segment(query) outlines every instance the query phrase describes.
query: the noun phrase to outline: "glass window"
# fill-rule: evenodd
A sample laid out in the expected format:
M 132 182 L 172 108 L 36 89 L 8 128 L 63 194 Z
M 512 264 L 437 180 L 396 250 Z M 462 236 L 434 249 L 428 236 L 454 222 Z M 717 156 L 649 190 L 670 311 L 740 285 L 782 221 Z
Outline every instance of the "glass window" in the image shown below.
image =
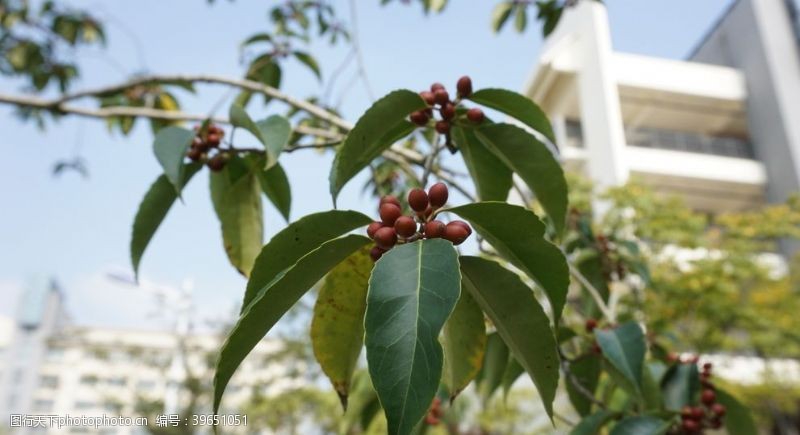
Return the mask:
M 59 387 L 59 378 L 54 375 L 44 375 L 40 377 L 39 385 L 44 388 L 54 389 Z

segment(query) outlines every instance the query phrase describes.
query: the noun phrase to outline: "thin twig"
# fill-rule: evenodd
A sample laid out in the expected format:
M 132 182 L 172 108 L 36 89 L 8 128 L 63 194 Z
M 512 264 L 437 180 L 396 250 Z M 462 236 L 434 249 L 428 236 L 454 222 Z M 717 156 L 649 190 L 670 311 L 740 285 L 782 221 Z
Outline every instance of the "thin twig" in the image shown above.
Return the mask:
M 349 6 L 350 6 L 351 27 L 352 39 L 352 45 L 355 51 L 359 76 L 360 76 L 368 97 L 372 103 L 375 101 L 374 95 L 366 70 L 362 52 L 360 46 L 357 14 L 356 5 L 356 0 L 350 0 Z
M 602 409 L 606 409 L 606 405 L 595 397 L 594 394 L 585 387 L 570 369 L 570 363 L 564 355 L 560 348 L 558 350 L 560 356 L 561 368 L 569 382 L 573 385 L 578 392 L 588 400 L 595 404 Z
M 596 288 L 573 264 L 568 262 L 569 269 L 572 276 L 574 276 L 589 293 L 595 301 L 599 308 L 610 323 L 616 323 L 615 315 L 608 307 L 604 301 L 600 293 Z
M 421 178 L 421 184 L 423 188 L 427 186 L 428 180 L 434 165 L 441 151 L 444 147 L 444 144 L 438 143 L 438 134 L 434 140 L 436 144 L 431 153 L 427 157 L 424 166 L 423 174 Z

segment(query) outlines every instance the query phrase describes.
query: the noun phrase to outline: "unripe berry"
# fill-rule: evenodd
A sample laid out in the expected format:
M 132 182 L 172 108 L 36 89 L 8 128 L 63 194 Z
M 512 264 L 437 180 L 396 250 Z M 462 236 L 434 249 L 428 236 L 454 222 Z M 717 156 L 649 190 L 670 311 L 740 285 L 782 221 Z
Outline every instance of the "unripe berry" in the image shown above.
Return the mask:
M 467 115 L 468 120 L 474 123 L 479 124 L 483 122 L 485 118 L 484 112 L 479 108 L 472 108 L 467 111 L 466 117 Z
M 430 203 L 432 207 L 437 208 L 441 207 L 446 204 L 449 194 L 447 186 L 443 183 L 439 182 L 431 186 L 428 191 L 428 196 Z
M 386 203 L 381 205 L 379 209 L 379 214 L 383 223 L 388 226 L 392 226 L 395 222 L 402 214 L 401 208 L 394 204 L 390 203 Z
M 695 420 L 683 420 L 682 425 L 684 431 L 691 433 L 693 433 L 699 430 L 700 426 Z
M 396 244 L 397 240 L 397 235 L 393 227 L 384 227 L 376 231 L 374 240 L 379 248 L 386 250 L 390 249 Z
M 435 103 L 436 103 L 442 106 L 446 105 L 450 100 L 449 95 L 447 91 L 443 89 L 439 89 L 434 92 L 434 97 Z
M 430 88 L 430 91 L 435 94 L 436 91 L 440 90 L 444 90 L 445 88 L 443 84 L 436 82 L 432 84 Z
M 446 226 L 443 222 L 436 220 L 432 220 L 434 221 L 427 222 L 424 227 L 424 231 L 426 238 L 430 239 L 433 238 L 438 238 L 442 237 Z
M 449 122 L 445 121 L 438 121 L 435 125 L 435 129 L 438 133 L 443 134 L 448 134 L 450 130 L 450 126 Z
M 709 406 L 714 403 L 716 399 L 716 395 L 714 391 L 710 389 L 706 389 L 702 392 L 701 397 L 701 402 L 708 406 Z
M 446 103 L 440 110 L 440 114 L 443 119 L 446 120 L 450 120 L 455 117 L 456 113 L 456 109 L 454 105 L 451 103 Z
M 418 95 L 429 105 L 433 105 L 435 102 L 434 96 L 433 92 L 429 91 L 423 91 Z
M 394 224 L 394 228 L 396 232 L 400 237 L 404 238 L 408 238 L 416 234 L 417 230 L 417 225 L 413 218 L 406 216 L 401 216 L 396 220 Z
M 215 133 L 209 133 L 206 137 L 206 144 L 207 144 L 212 147 L 217 147 L 220 143 L 221 139 L 219 134 Z
M 468 231 L 462 226 L 452 222 L 446 225 L 443 233 L 442 238 L 452 242 L 455 245 L 459 245 L 465 241 L 469 236 Z
M 384 196 L 380 199 L 379 206 L 388 203 L 396 205 L 399 208 L 401 208 L 401 204 L 397 198 L 395 196 L 391 195 L 388 195 Z
M 377 221 L 372 223 L 367 227 L 367 235 L 372 239 L 374 239 L 375 232 L 384 226 L 383 223 Z
M 370 256 L 374 262 L 377 262 L 386 251 L 377 246 L 375 246 L 371 249 L 370 254 Z
M 726 407 L 720 403 L 716 403 L 711 406 L 711 411 L 716 415 L 720 417 L 724 416 L 726 413 Z
M 223 169 L 227 161 L 227 157 L 223 154 L 217 154 L 207 161 L 207 165 L 210 170 L 214 172 L 218 172 Z
M 596 319 L 591 318 L 586 320 L 585 324 L 585 328 L 587 332 L 591 333 L 596 328 L 598 323 Z
M 426 112 L 421 110 L 419 111 L 413 112 L 410 116 L 410 121 L 419 126 L 425 126 L 428 122 L 429 118 Z
M 415 188 L 410 191 L 408 195 L 408 203 L 411 209 L 417 212 L 424 212 L 429 204 L 428 195 L 423 189 Z
M 462 76 L 457 82 L 457 89 L 459 97 L 468 97 L 472 92 L 472 82 L 470 76 Z

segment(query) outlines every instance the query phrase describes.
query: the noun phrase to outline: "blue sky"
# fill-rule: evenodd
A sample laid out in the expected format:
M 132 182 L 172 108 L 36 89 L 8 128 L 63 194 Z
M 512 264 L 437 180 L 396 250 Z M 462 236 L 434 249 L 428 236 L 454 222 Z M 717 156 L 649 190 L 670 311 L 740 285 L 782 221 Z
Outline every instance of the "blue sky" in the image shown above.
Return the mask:
M 127 137 L 108 133 L 102 121 L 69 118 L 42 131 L 13 117 L 11 108 L 0 105 L 0 151 L 5 163 L 0 173 L 3 204 L 0 210 L 0 315 L 12 315 L 19 290 L 37 278 L 53 276 L 63 284 L 71 314 L 80 323 L 154 328 L 162 324 L 146 315 L 154 308 L 149 298 L 134 290 L 111 284 L 103 277 L 108 270 L 128 267 L 130 225 L 141 197 L 161 170 L 151 152 L 152 134 L 143 122 Z M 436 80 L 451 86 L 460 75 L 471 74 L 476 87 L 502 87 L 518 90 L 534 65 L 541 43 L 538 25 L 521 35 L 508 29 L 498 36 L 491 33 L 488 20 L 495 1 L 454 0 L 443 15 L 424 16 L 417 6 L 405 6 L 397 2 L 381 8 L 378 0 L 357 0 L 358 34 L 371 87 L 378 96 L 397 88 L 423 89 Z M 87 7 L 106 21 L 109 45 L 106 51 L 94 50 L 79 54 L 84 76 L 75 89 L 119 82 L 135 72 L 168 73 L 208 73 L 238 77 L 243 73 L 237 45 L 250 34 L 268 29 L 267 6 L 276 3 L 251 0 L 219 1 L 209 6 L 203 1 L 164 2 L 159 0 L 141 0 L 134 2 L 72 1 L 76 6 Z M 193 280 L 199 319 L 229 319 L 242 294 L 246 281 L 230 267 L 222 249 L 217 222 L 209 203 L 206 177 L 198 177 L 185 189 L 185 206 L 174 207 L 146 252 L 141 271 L 145 278 L 177 287 L 186 278 Z M 671 58 L 682 59 L 732 0 L 607 0 L 615 50 Z M 331 208 L 326 181 L 331 158 L 312 153 L 294 153 L 280 157 L 293 184 L 292 218 Z M 355 121 L 370 102 L 360 83 L 341 92 L 356 70 L 352 64 L 341 76 L 330 101 L 342 101 L 341 111 Z M 284 90 L 299 96 L 317 95 L 324 87 L 306 69 L 290 61 L 284 68 Z M 187 112 L 206 113 L 227 93 L 225 87 L 198 87 L 200 96 L 181 99 Z M 78 151 L 88 162 L 92 178 L 84 180 L 72 173 L 55 179 L 49 174 L 55 161 L 73 156 Z M 319 43 L 309 49 L 321 62 L 325 80 L 342 61 L 348 48 Z M 372 213 L 373 203 L 360 194 L 360 181 L 350 182 L 340 199 L 340 206 Z M 267 239 L 284 225 L 282 218 L 269 205 L 265 206 Z M 333 0 L 342 21 L 350 22 L 349 2 Z M 2 93 L 19 90 L 18 81 L 1 79 Z M 262 115 L 254 104 L 253 116 Z

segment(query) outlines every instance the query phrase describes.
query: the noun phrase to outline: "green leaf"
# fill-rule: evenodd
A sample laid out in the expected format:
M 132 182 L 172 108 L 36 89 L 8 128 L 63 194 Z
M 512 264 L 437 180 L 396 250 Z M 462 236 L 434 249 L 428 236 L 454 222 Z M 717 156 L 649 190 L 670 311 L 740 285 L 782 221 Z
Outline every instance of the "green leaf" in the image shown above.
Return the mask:
M 734 397 L 724 390 L 716 388 L 716 398 L 717 402 L 725 406 L 727 412 L 724 419 L 725 427 L 729 435 L 755 435 L 759 433 L 757 427 L 749 409 L 742 404 Z
M 640 326 L 635 322 L 628 322 L 609 330 L 599 329 L 595 331 L 596 340 L 602 351 L 603 355 L 624 378 L 631 383 L 637 393 L 641 394 L 643 365 L 646 349 L 644 334 Z
M 671 422 L 662 420 L 651 416 L 634 416 L 623 419 L 615 425 L 611 431 L 611 435 L 658 435 L 665 434 L 671 426 Z
M 456 251 L 451 243 L 442 239 L 430 239 L 397 246 L 382 256 L 375 266 L 370 279 L 365 322 L 367 358 L 370 374 L 388 421 L 389 435 L 405 435 L 411 432 L 427 411 L 438 389 L 442 374 L 443 352 L 438 340 L 439 333 L 456 304 L 460 294 L 460 276 Z
M 503 26 L 510 16 L 513 8 L 513 3 L 508 1 L 504 1 L 496 5 L 492 13 L 491 25 L 494 32 L 498 32 Z
M 504 372 L 502 382 L 503 392 L 506 397 L 513 385 L 516 381 L 525 371 L 524 367 L 512 356 L 509 359 L 508 363 Z
M 248 281 L 242 307 L 242 313 L 254 299 L 260 290 L 266 286 L 277 277 L 280 273 L 293 265 L 301 258 L 316 249 L 324 243 L 360 227 L 366 226 L 373 221 L 370 217 L 355 211 L 332 210 L 308 215 L 292 223 L 275 235 L 262 249 L 255 261 L 253 272 Z
M 292 131 L 289 121 L 285 118 L 279 115 L 273 115 L 263 120 L 256 122 L 253 121 L 241 106 L 235 104 L 230 106 L 230 121 L 232 125 L 245 129 L 257 138 L 261 142 L 265 149 L 266 153 L 266 160 L 264 170 L 268 169 L 275 165 L 279 156 L 289 141 Z
M 595 435 L 601 433 L 600 429 L 616 414 L 614 412 L 606 410 L 601 410 L 584 418 L 574 427 L 570 433 L 572 435 Z
M 552 405 L 558 384 L 559 374 L 559 359 L 556 341 L 548 318 L 529 287 L 525 285 L 517 275 L 495 262 L 477 257 L 462 256 L 460 260 L 465 288 L 475 299 L 494 324 L 498 332 L 508 346 L 514 356 L 530 375 L 539 392 L 548 415 L 552 417 Z
M 151 186 L 140 204 L 133 223 L 130 247 L 131 259 L 134 272 L 137 276 L 140 262 L 144 252 L 150 241 L 171 207 L 177 198 L 177 194 L 174 187 L 165 175 L 161 175 Z M 189 164 L 182 170 L 183 176 L 180 185 L 185 185 L 197 171 L 201 170 L 202 164 Z
M 696 364 L 676 364 L 669 368 L 661 383 L 661 391 L 665 408 L 668 410 L 679 412 L 683 407 L 692 405 L 697 394 L 700 388 L 699 375 Z
M 314 74 L 318 80 L 322 80 L 321 71 L 318 63 L 314 57 L 307 53 L 298 51 L 296 51 L 293 53 L 296 58 L 299 61 L 309 68 Z
M 291 207 L 291 186 L 284 170 L 281 165 L 277 163 L 265 172 L 264 168 L 266 159 L 264 156 L 258 156 L 251 154 L 244 158 L 251 170 L 256 176 L 263 192 L 284 218 L 288 221 L 289 219 Z
M 214 379 L 214 412 L 217 413 L 224 390 L 235 371 L 247 355 L 290 308 L 329 271 L 354 252 L 372 242 L 369 238 L 358 235 L 349 235 L 344 237 L 328 241 L 301 258 L 291 267 L 287 269 L 271 284 L 263 287 L 249 305 L 244 310 L 223 344 L 217 361 Z
M 337 153 L 330 176 L 330 191 L 335 204 L 337 196 L 345 184 L 396 141 L 408 135 L 414 130 L 415 126 L 406 120 L 407 115 L 415 111 L 425 108 L 426 104 L 417 93 L 407 90 L 397 90 L 385 96 L 376 102 L 365 112 L 345 139 Z
M 518 5 L 515 15 L 515 27 L 518 32 L 521 33 L 525 30 L 527 23 L 527 9 L 525 5 Z
M 475 135 L 473 130 L 456 127 L 452 131 L 452 136 L 458 147 L 474 183 L 480 200 L 485 201 L 505 201 L 512 186 L 512 171 L 481 142 Z
M 483 237 L 505 258 L 533 279 L 545 292 L 551 304 L 555 324 L 557 325 L 565 303 L 569 280 L 569 274 L 566 260 L 560 249 L 544 238 L 545 226 L 533 212 L 525 208 L 501 202 L 480 202 L 447 209 L 470 222 L 476 231 Z
M 565 224 L 568 200 L 567 195 L 567 185 L 562 167 L 547 147 L 533 136 L 521 128 L 507 124 L 491 124 L 475 129 L 476 136 L 498 157 L 510 168 L 519 175 L 529 188 L 533 191 L 552 222 L 558 234 L 562 234 Z
M 157 134 L 154 141 L 153 148 L 155 155 L 159 163 L 162 167 L 167 178 L 172 184 L 179 196 L 183 186 L 184 158 L 189 147 L 195 135 L 192 131 L 183 128 L 171 126 L 161 129 Z
M 231 159 L 222 171 L 217 173 L 210 172 L 210 187 L 212 202 L 221 226 L 223 242 L 226 253 L 232 265 L 244 276 L 249 276 L 255 260 L 261 249 L 263 242 L 263 211 L 259 185 L 255 176 L 246 169 L 240 159 Z
M 483 314 L 480 308 L 473 298 L 467 292 L 462 292 L 453 312 L 444 327 L 443 340 L 445 359 L 443 382 L 449 391 L 451 399 L 456 397 L 476 376 L 481 367 L 487 339 Z
M 654 362 L 646 363 L 643 369 L 642 386 L 642 396 L 644 405 L 644 409 L 656 411 L 663 409 L 663 403 L 661 391 L 657 376 L 659 368 Z
M 569 365 L 569 369 L 571 376 L 567 376 L 565 383 L 567 391 L 570 401 L 578 414 L 582 416 L 586 416 L 591 414 L 593 402 L 583 394 L 587 392 L 594 395 L 597 387 L 601 371 L 601 359 L 595 355 L 587 354 L 573 361 Z M 583 392 L 574 384 L 578 382 L 584 391 Z
M 372 420 L 380 409 L 380 403 L 367 372 L 365 371 L 358 371 L 354 377 L 352 390 L 349 401 L 348 407 L 344 415 L 340 424 L 339 433 L 346 434 L 364 432 Z
M 323 371 L 331 381 L 345 409 L 351 382 L 363 344 L 364 320 L 368 282 L 373 265 L 368 248 L 363 248 L 350 256 L 328 273 L 322 285 L 314 308 L 310 333 L 314 354 Z
M 509 359 L 509 348 L 497 332 L 488 333 L 486 349 L 480 373 L 478 378 L 479 382 L 479 392 L 484 402 L 487 402 L 501 384 Z M 468 283 L 462 281 L 462 287 L 467 290 Z M 468 290 L 461 293 L 468 293 Z
M 468 97 L 469 100 L 482 105 L 496 110 L 512 117 L 516 119 L 544 136 L 554 144 L 557 142 L 550 122 L 543 110 L 534 102 L 529 98 L 516 92 L 504 89 L 492 88 L 487 88 L 476 91 Z

